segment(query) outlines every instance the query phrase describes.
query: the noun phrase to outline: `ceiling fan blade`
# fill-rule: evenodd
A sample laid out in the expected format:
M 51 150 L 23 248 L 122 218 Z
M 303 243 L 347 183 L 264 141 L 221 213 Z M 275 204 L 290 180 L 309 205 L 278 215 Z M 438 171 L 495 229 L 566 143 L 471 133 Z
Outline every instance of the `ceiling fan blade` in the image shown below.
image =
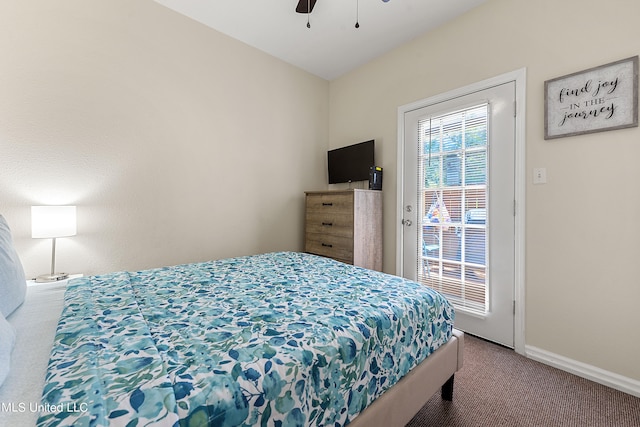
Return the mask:
M 311 13 L 316 3 L 316 0 L 299 0 L 298 4 L 296 8 L 296 12 L 304 14 Z

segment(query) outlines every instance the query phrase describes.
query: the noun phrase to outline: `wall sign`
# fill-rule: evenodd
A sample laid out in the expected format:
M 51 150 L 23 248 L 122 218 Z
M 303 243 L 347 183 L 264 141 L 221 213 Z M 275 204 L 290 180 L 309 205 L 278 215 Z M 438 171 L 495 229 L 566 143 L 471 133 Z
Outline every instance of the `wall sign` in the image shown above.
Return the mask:
M 545 81 L 545 139 L 550 139 L 638 126 L 638 56 L 637 56 Z

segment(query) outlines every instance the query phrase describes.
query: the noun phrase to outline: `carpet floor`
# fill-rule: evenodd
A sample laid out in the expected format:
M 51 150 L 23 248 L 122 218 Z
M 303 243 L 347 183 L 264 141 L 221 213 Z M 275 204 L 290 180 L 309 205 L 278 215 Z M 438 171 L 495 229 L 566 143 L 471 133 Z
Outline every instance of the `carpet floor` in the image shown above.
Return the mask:
M 618 391 L 524 357 L 506 348 L 465 334 L 464 366 L 455 376 L 453 402 L 443 401 L 437 392 L 406 427 L 446 426 L 483 427 L 507 426 L 610 427 L 640 427 L 640 398 Z

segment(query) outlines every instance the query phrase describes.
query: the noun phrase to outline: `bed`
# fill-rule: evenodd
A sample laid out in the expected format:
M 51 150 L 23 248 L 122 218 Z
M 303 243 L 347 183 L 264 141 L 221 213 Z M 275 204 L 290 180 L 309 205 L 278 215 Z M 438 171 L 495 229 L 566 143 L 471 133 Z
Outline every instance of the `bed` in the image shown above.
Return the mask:
M 183 425 L 242 426 L 261 425 L 290 426 L 301 425 L 403 426 L 439 388 L 445 399 L 452 399 L 454 373 L 462 366 L 463 334 L 453 328 L 454 312 L 444 297 L 431 289 L 405 279 L 344 264 L 330 259 L 302 253 L 280 252 L 133 272 L 122 272 L 71 280 L 66 289 L 54 338 L 38 340 L 51 349 L 48 364 L 40 362 L 40 371 L 46 370 L 41 398 L 22 395 L 17 403 L 34 405 L 25 410 L 0 411 L 0 416 L 23 417 L 40 426 L 71 425 Z M 11 375 L 0 391 L 0 403 L 10 399 L 21 382 Z M 54 285 L 29 288 L 29 293 L 53 292 Z M 17 309 L 14 318 L 29 310 L 30 294 L 25 305 Z M 18 338 L 14 355 L 20 354 L 20 327 L 16 325 Z

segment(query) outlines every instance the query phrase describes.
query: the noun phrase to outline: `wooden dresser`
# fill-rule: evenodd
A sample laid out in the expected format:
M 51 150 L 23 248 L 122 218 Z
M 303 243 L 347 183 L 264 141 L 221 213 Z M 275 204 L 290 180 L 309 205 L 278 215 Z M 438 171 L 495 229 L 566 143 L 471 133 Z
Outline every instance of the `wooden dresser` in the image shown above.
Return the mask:
M 382 191 L 372 190 L 353 189 L 340 191 L 314 191 L 306 192 L 305 234 L 305 252 L 329 257 L 340 261 L 358 266 L 380 271 L 382 270 Z

